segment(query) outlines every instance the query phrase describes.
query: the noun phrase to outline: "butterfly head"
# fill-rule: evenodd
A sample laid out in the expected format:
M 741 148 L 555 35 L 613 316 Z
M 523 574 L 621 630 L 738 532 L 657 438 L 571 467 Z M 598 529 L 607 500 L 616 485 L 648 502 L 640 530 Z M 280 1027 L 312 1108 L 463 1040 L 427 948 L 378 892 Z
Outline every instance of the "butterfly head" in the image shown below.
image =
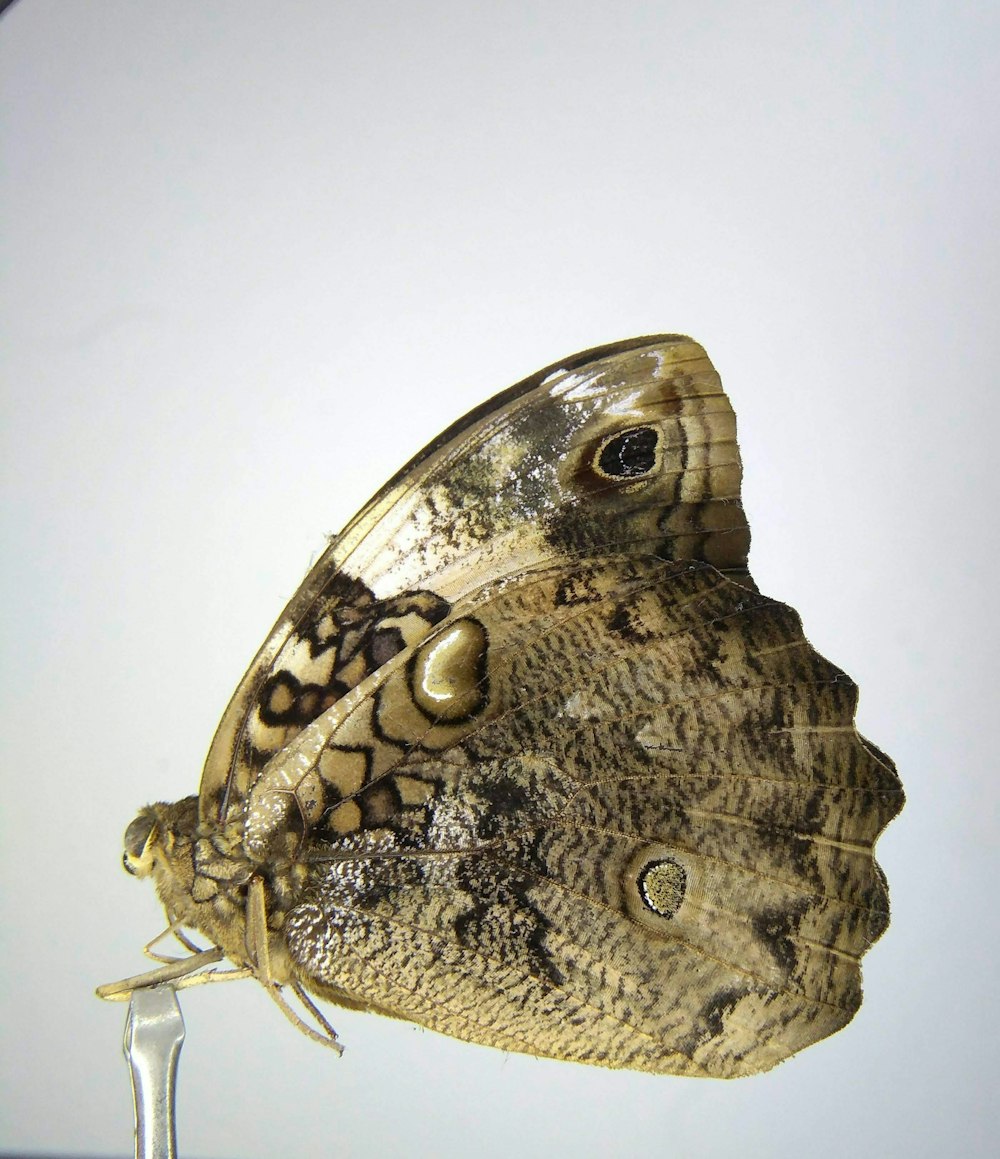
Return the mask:
M 133 877 L 151 877 L 172 928 L 185 927 L 206 937 L 237 965 L 247 964 L 246 915 L 250 882 L 256 875 L 260 881 L 265 912 L 276 922 L 294 903 L 302 889 L 306 871 L 302 865 L 271 861 L 266 864 L 250 859 L 244 849 L 242 818 L 219 827 L 200 821 L 197 796 L 191 796 L 174 803 L 157 803 L 143 808 L 124 833 L 123 865 Z
M 158 877 L 166 865 L 175 866 L 191 848 L 197 826 L 197 797 L 188 797 L 174 804 L 159 803 L 144 807 L 126 829 L 124 836 L 123 867 L 132 875 L 143 879 L 151 875 Z
M 122 865 L 134 877 L 152 877 L 161 901 L 172 918 L 179 918 L 195 926 L 204 926 L 204 916 L 198 903 L 208 902 L 219 894 L 218 884 L 212 880 L 210 863 L 219 859 L 212 858 L 213 848 L 203 848 L 204 842 L 199 840 L 198 797 L 190 796 L 173 804 L 160 802 L 144 808 L 125 831 Z M 228 877 L 240 877 L 240 885 L 245 885 L 250 873 L 230 872 Z

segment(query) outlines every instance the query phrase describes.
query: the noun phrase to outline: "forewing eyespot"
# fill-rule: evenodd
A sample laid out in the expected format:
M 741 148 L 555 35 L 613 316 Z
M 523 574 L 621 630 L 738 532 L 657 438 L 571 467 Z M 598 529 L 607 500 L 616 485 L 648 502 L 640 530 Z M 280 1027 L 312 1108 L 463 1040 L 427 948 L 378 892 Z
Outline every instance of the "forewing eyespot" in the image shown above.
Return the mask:
M 593 457 L 592 466 L 598 476 L 610 481 L 636 482 L 657 472 L 660 463 L 661 439 L 659 430 L 650 426 L 640 426 L 617 432 L 603 440 Z

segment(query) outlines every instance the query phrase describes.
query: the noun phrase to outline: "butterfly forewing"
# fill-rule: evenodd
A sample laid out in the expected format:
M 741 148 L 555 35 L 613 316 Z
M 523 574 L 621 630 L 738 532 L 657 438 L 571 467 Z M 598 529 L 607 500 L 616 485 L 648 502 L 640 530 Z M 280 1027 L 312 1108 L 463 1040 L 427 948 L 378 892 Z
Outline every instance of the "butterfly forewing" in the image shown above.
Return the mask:
M 264 765 L 306 725 L 418 633 L 432 628 L 440 605 L 400 623 L 399 597 L 430 590 L 439 602 L 452 602 L 487 579 L 513 574 L 551 560 L 597 553 L 660 554 L 666 558 L 702 560 L 744 577 L 749 535 L 740 502 L 740 466 L 733 414 L 718 377 L 702 348 L 684 337 L 659 336 L 596 349 L 545 369 L 472 412 L 417 456 L 331 544 L 279 620 L 238 689 L 222 721 L 208 757 L 201 787 L 202 816 L 218 820 L 231 805 L 238 807 Z

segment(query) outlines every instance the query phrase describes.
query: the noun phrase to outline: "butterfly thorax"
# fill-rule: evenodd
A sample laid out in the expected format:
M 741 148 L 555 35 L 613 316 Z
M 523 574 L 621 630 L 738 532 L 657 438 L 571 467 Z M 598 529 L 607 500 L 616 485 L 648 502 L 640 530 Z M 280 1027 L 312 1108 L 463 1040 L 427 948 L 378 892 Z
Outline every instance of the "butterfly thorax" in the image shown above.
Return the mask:
M 247 901 L 251 880 L 263 882 L 266 918 L 276 973 L 284 976 L 281 930 L 285 917 L 303 891 L 305 868 L 290 858 L 272 859 L 265 863 L 254 862 L 244 851 L 242 819 L 235 816 L 227 824 L 211 825 L 199 820 L 197 797 L 191 796 L 174 803 L 158 803 L 143 809 L 125 832 L 124 868 L 137 877 L 151 876 L 172 925 L 196 930 L 222 949 L 228 958 L 239 965 L 254 965 L 247 941 Z

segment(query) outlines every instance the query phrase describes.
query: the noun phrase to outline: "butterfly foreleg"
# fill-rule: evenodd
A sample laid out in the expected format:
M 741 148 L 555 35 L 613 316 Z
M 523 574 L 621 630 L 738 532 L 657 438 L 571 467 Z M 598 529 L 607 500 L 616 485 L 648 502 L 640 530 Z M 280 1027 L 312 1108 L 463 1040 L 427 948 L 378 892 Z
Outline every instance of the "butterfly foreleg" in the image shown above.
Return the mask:
M 246 920 L 246 947 L 253 974 L 282 1013 L 294 1026 L 309 1038 L 341 1054 L 343 1050 L 335 1030 L 298 982 L 292 981 L 289 985 L 311 1017 L 320 1025 L 321 1031 L 314 1029 L 295 1011 L 283 994 L 282 985 L 273 977 L 268 928 L 265 886 L 262 878 L 254 877 L 250 883 L 247 895 Z

